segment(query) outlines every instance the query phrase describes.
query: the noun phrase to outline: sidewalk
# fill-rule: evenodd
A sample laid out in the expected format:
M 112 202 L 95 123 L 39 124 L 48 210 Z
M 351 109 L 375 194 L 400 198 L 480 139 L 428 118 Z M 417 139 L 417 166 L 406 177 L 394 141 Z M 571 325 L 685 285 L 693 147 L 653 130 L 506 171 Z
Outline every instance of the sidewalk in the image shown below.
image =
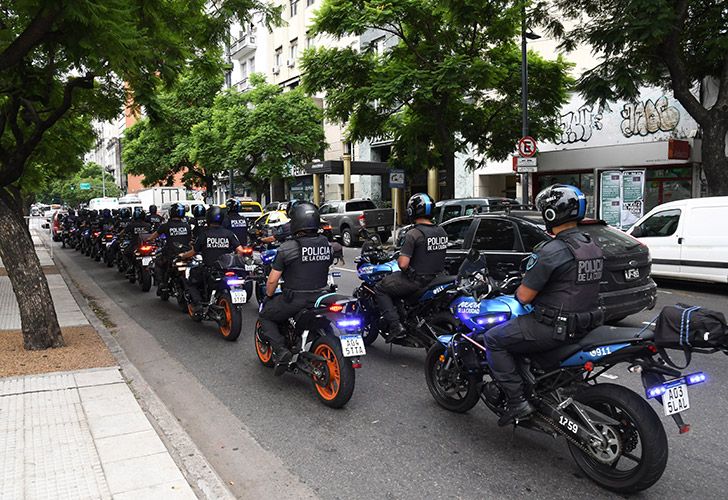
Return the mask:
M 22 359 L 16 366 L 0 366 L 0 373 L 49 372 L 55 366 L 62 371 L 0 378 L 0 499 L 195 499 L 195 495 L 122 376 L 119 367 L 80 308 L 53 262 L 47 249 L 42 246 L 43 238 L 36 233 L 33 240 L 47 278 L 62 331 L 69 347 L 30 353 L 17 349 L 21 341 L 19 312 L 10 282 L 0 261 L 0 349 L 6 349 L 5 359 Z M 76 370 L 81 366 L 102 366 L 111 364 L 116 366 Z M 103 355 L 90 360 L 99 348 L 103 349 Z M 70 356 L 63 353 L 74 349 L 79 351 Z

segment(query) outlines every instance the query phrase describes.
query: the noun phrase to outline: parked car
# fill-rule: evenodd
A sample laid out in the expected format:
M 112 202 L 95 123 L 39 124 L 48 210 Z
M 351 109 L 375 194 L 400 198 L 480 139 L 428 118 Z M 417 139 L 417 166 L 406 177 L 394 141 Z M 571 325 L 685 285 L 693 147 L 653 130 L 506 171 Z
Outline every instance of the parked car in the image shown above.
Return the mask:
M 504 280 L 512 271 L 523 271 L 524 263 L 537 245 L 551 239 L 550 235 L 526 216 L 501 214 L 478 214 L 470 216 L 454 218 L 441 224 L 448 235 L 448 247 L 446 257 L 447 273 L 455 274 L 471 249 L 479 250 L 486 258 L 490 275 L 497 280 Z M 587 220 L 580 222 L 580 229 L 591 235 L 605 254 L 605 271 L 600 288 L 600 295 L 606 310 L 606 321 L 615 322 L 644 309 L 653 309 L 656 299 L 656 285 L 650 276 L 650 255 L 647 247 L 631 237 L 601 221 Z
M 249 228 L 249 232 L 257 238 L 264 236 L 268 236 L 272 233 L 273 229 L 286 223 L 290 220 L 284 211 L 273 210 L 273 211 L 264 213 L 264 214 L 257 218 Z
M 340 238 L 343 246 L 351 246 L 359 242 L 359 233 L 364 227 L 371 232 L 377 232 L 382 242 L 386 242 L 392 233 L 394 222 L 394 209 L 378 209 L 373 201 L 369 199 L 353 199 L 348 201 L 329 201 L 320 206 L 320 212 L 322 220 L 331 225 L 334 238 Z
M 657 206 L 640 219 L 628 230 L 629 234 L 648 246 L 652 257 L 652 274 L 656 276 L 676 278 L 689 280 L 728 283 L 728 233 L 725 228 L 728 220 L 728 197 L 708 197 L 674 201 Z
M 269 203 L 264 207 L 263 212 L 266 213 L 274 211 L 280 211 L 285 212 L 287 209 L 288 204 L 287 200 L 282 202 L 273 202 Z
M 522 206 L 519 201 L 515 199 L 498 197 L 485 197 L 483 198 L 468 198 L 445 200 L 436 202 L 434 216 L 434 221 L 438 224 L 459 216 L 468 216 L 477 213 L 500 211 L 506 208 L 518 208 Z

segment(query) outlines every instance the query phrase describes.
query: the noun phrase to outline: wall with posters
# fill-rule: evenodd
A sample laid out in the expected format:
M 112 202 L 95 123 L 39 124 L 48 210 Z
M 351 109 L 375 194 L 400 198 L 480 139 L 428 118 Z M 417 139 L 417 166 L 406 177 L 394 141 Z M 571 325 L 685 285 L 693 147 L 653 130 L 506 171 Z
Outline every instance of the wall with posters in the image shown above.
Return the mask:
M 600 210 L 601 218 L 611 225 L 623 229 L 630 228 L 645 212 L 645 170 L 630 170 L 628 171 L 600 171 Z

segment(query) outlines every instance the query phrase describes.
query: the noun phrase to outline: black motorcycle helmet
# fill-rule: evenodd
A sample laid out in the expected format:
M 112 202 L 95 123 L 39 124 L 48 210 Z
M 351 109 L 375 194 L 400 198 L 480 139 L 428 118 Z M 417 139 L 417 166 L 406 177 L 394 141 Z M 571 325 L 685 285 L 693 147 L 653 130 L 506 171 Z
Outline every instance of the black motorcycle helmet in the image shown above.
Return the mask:
M 102 218 L 107 219 L 105 218 L 110 218 L 112 214 L 111 210 L 107 208 L 106 208 L 102 210 L 101 214 Z
M 554 184 L 541 191 L 537 196 L 535 202 L 536 207 L 541 213 L 548 231 L 551 232 L 553 228 L 568 222 L 577 221 L 584 219 L 586 212 L 586 198 L 582 191 L 574 186 L 562 184 Z
M 196 219 L 200 219 L 204 217 L 205 217 L 206 211 L 207 211 L 204 205 L 198 204 L 199 205 L 194 205 L 192 208 L 192 214 Z
M 153 204 L 149 206 L 149 214 L 152 215 L 156 215 L 157 213 L 158 207 L 154 204 Z
M 120 208 L 119 215 L 121 219 L 126 219 L 130 218 L 131 214 L 131 212 L 129 208 L 126 207 L 121 209 Z
M 240 204 L 236 199 L 232 198 L 231 198 L 226 201 L 226 207 L 228 211 L 228 213 L 236 213 L 240 211 Z
M 418 218 L 432 218 L 434 214 L 435 202 L 427 193 L 418 193 L 411 196 L 407 203 L 406 211 L 409 219 L 412 223 Z
M 133 211 L 133 215 L 132 216 L 134 220 L 143 220 L 145 216 L 144 210 L 140 207 L 135 207 Z
M 171 218 L 183 218 L 185 215 L 186 209 L 184 205 L 178 203 L 174 203 L 170 208 L 170 209 L 169 213 Z
M 320 216 L 318 208 L 312 203 L 302 201 L 302 202 L 297 203 L 288 211 L 290 219 L 291 233 L 294 234 L 303 231 L 318 231 L 320 224 Z
M 223 214 L 221 209 L 219 206 L 213 205 L 206 212 L 206 220 L 208 225 L 214 224 L 218 225 L 222 223 L 223 219 Z

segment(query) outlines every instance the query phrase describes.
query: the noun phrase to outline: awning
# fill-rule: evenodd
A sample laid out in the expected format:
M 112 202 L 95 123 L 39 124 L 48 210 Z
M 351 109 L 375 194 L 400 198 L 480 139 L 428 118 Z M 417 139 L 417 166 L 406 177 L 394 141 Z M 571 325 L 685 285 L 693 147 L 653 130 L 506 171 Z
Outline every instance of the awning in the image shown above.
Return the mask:
M 357 161 L 351 161 L 351 175 L 388 175 L 390 167 L 387 162 Z M 325 160 L 327 161 L 307 164 L 303 166 L 303 170 L 308 174 L 343 174 L 343 161 L 339 160 Z

